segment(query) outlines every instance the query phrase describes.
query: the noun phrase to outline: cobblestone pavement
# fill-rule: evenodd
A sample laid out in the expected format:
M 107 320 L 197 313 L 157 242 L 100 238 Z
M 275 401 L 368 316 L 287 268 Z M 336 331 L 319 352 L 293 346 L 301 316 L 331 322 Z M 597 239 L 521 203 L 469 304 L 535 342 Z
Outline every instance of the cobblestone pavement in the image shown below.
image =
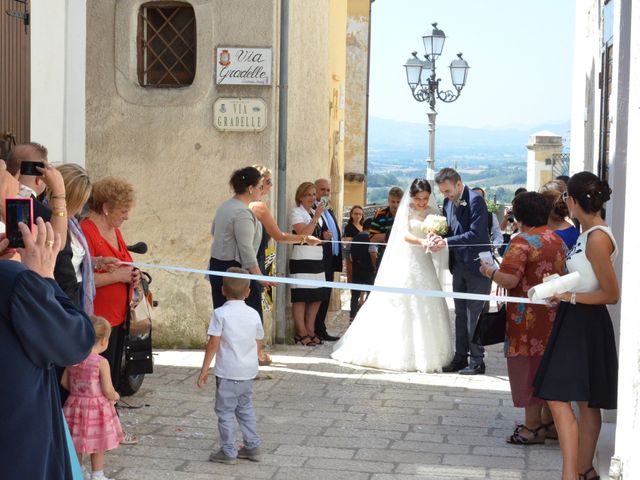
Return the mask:
M 258 429 L 263 441 L 264 458 L 260 464 L 242 460 L 236 465 L 213 464 L 207 461 L 209 453 L 217 448 L 216 418 L 213 409 L 214 381 L 200 392 L 194 384 L 203 356 L 203 351 L 160 351 L 156 358 L 156 373 L 147 377 L 139 393 L 124 400 L 141 408 L 120 410 L 124 428 L 141 436 L 139 445 L 120 447 L 106 456 L 107 474 L 118 480 L 159 479 L 193 480 L 252 479 L 385 480 L 444 479 L 547 480 L 560 478 L 561 458 L 557 441 L 548 441 L 544 446 L 511 446 L 504 442 L 523 413 L 512 407 L 504 359 L 496 347 L 489 349 L 486 376 L 465 377 L 455 374 L 404 374 L 338 364 L 330 358 L 332 342 L 318 347 L 286 346 L 271 347 L 273 365 L 262 368 L 254 386 L 254 401 L 258 417 Z M 329 330 L 334 332 L 347 324 L 345 314 L 335 318 Z

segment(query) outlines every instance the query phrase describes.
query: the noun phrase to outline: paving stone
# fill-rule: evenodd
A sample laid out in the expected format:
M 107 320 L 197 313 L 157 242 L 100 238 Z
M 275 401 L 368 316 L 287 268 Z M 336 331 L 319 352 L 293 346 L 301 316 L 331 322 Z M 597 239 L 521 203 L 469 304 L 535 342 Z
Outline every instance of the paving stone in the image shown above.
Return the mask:
M 338 458 L 347 459 L 353 458 L 356 449 L 335 448 L 292 445 L 281 445 L 274 451 L 275 455 L 301 456 L 308 457 L 320 457 L 334 459 Z
M 445 454 L 442 463 L 450 465 L 461 465 L 476 466 L 495 467 L 518 468 L 524 470 L 525 464 L 525 459 L 509 457 L 489 456 L 475 455 Z
M 272 477 L 278 469 L 278 466 L 266 465 L 261 462 L 255 462 L 239 459 L 237 464 L 233 465 L 218 464 L 207 461 L 203 462 L 188 462 L 182 469 L 187 472 L 214 474 L 239 478 L 264 479 L 268 479 Z
M 537 448 L 533 446 L 527 446 L 509 445 L 501 447 L 493 446 L 473 446 L 471 452 L 475 455 L 497 455 L 503 457 L 511 457 L 524 458 L 526 455 L 525 448 Z
M 141 480 L 145 479 L 162 480 L 234 480 L 239 477 L 209 473 L 198 473 L 174 471 L 168 471 L 155 468 L 125 468 L 117 473 L 117 480 Z
M 392 430 L 382 430 L 366 428 L 342 427 L 334 427 L 336 426 L 325 429 L 324 433 L 324 437 L 360 437 L 376 439 L 377 438 L 395 440 L 402 438 L 403 432 Z
M 402 440 L 400 441 L 393 441 L 389 447 L 393 450 L 398 450 L 422 452 L 441 453 L 471 453 L 471 447 L 463 445 L 455 445 L 443 443 L 412 441 L 406 441 Z
M 383 449 L 372 449 L 364 448 L 358 450 L 355 458 L 361 460 L 373 460 L 398 463 L 417 463 L 440 464 L 442 460 L 442 455 L 433 453 Z
M 408 441 L 427 442 L 431 442 L 444 443 L 444 435 L 440 433 L 418 433 L 408 432 L 403 435 L 402 439 Z
M 329 460 L 320 458 L 311 458 L 305 463 L 305 467 L 311 467 L 319 469 L 334 470 L 343 470 L 359 472 L 369 472 L 373 473 L 384 472 L 392 472 L 396 466 L 392 463 L 388 462 L 365 461 L 355 460 L 333 459 Z
M 387 448 L 391 442 L 391 440 L 383 438 L 374 438 L 370 436 L 352 437 L 348 437 L 326 436 L 326 432 L 324 437 L 315 436 L 311 437 L 307 440 L 306 445 L 313 446 L 331 447 L 338 448 L 349 448 L 353 449 L 362 448 Z
M 473 479 L 485 479 L 487 469 L 482 467 L 466 467 L 442 465 L 408 464 L 400 464 L 396 470 L 397 473 L 416 475 L 424 475 L 430 478 L 434 477 L 452 479 L 466 478 Z
M 309 468 L 297 468 L 285 467 L 279 469 L 275 476 L 274 475 L 273 480 L 367 480 L 370 478 L 370 474 L 350 471 L 343 471 Z

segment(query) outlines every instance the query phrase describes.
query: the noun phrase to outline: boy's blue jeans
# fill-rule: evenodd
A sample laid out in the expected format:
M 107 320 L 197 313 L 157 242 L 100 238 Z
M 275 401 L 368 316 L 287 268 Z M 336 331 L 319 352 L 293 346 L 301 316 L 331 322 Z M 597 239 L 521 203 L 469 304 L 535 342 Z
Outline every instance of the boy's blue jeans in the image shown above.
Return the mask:
M 244 445 L 249 450 L 257 447 L 261 444 L 256 428 L 256 417 L 252 402 L 252 380 L 232 380 L 216 377 L 215 412 L 218 418 L 218 425 L 221 448 L 225 455 L 233 458 L 237 458 L 236 435 L 236 418 L 242 433 Z

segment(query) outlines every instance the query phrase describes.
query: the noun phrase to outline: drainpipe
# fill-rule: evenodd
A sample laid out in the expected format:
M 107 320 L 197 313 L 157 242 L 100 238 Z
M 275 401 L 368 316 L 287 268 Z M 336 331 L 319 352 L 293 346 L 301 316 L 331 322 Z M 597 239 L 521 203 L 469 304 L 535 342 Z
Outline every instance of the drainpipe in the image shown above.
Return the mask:
M 365 120 L 364 158 L 364 196 L 362 205 L 367 205 L 368 171 L 368 149 L 369 109 L 370 79 L 371 48 L 372 15 L 372 3 L 376 0 L 371 0 L 369 7 L 368 35 L 367 54 L 367 70 L 366 74 L 367 78 L 366 87 L 366 97 Z
M 288 101 L 288 55 L 289 33 L 289 0 L 281 0 L 280 7 L 280 47 L 279 70 L 279 101 L 277 178 L 277 198 L 276 217 L 281 231 L 288 231 L 287 200 L 287 188 L 286 175 L 287 171 Z M 276 296 L 275 320 L 276 326 L 276 332 L 275 343 L 284 344 L 286 337 L 286 286 L 282 285 L 275 288 Z M 276 242 L 276 272 L 283 275 L 287 270 L 287 249 L 285 243 Z

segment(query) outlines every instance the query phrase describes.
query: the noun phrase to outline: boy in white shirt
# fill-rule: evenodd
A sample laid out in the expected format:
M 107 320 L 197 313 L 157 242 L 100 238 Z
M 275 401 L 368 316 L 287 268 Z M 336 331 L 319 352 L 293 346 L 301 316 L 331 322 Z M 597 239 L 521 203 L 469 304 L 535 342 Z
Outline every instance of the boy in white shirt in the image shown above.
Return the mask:
M 218 418 L 218 426 L 220 438 L 220 451 L 210 454 L 209 461 L 235 465 L 237 457 L 260 462 L 260 439 L 256 430 L 256 417 L 252 402 L 252 383 L 258 372 L 258 352 L 261 348 L 264 333 L 260 318 L 256 311 L 245 304 L 244 299 L 248 297 L 250 290 L 250 283 L 248 279 L 224 277 L 223 281 L 222 292 L 227 300 L 223 306 L 215 309 L 208 330 L 209 339 L 206 348 L 203 364 L 196 384 L 200 389 L 207 383 L 209 367 L 215 355 L 216 357 L 214 372 L 216 380 L 215 412 Z M 236 418 L 243 436 L 244 446 L 238 450 L 236 446 Z M 232 266 L 227 272 L 249 274 L 247 270 Z

